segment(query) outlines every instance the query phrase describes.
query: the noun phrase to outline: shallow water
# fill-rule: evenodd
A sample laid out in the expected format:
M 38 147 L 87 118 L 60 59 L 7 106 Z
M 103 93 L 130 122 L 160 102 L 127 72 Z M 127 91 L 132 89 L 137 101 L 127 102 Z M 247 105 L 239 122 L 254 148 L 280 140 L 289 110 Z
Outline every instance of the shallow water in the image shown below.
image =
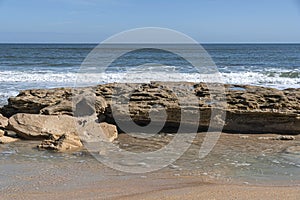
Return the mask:
M 205 158 L 199 160 L 199 148 L 203 141 L 205 134 L 199 133 L 189 148 L 180 159 L 166 167 L 155 172 L 140 174 L 133 174 L 121 172 L 107 167 L 99 162 L 85 150 L 73 153 L 53 153 L 46 151 L 40 151 L 34 148 L 40 141 L 20 141 L 13 144 L 0 145 L 0 192 L 7 194 L 12 194 L 18 192 L 31 191 L 48 192 L 52 190 L 58 190 L 75 189 L 86 187 L 90 184 L 101 182 L 105 183 L 115 181 L 137 178 L 157 177 L 164 184 L 162 177 L 197 177 L 205 182 L 210 181 L 230 184 L 235 183 L 254 185 L 276 185 L 285 186 L 300 185 L 300 155 L 296 153 L 288 153 L 284 151 L 288 146 L 300 145 L 299 136 L 293 141 L 259 140 L 262 135 L 247 135 L 248 139 L 237 134 L 222 134 L 214 148 Z M 173 139 L 174 135 L 159 135 L 149 138 L 134 138 L 126 134 L 120 134 L 119 139 L 114 143 L 124 150 L 135 152 L 147 152 L 156 150 L 167 144 Z M 123 164 L 128 166 L 128 162 L 124 162 Z M 164 159 L 163 154 L 161 159 Z
M 265 135 L 247 135 L 245 140 L 243 137 L 237 134 L 222 134 L 218 142 L 210 153 L 204 159 L 199 159 L 199 150 L 205 136 L 205 133 L 199 133 L 196 137 L 189 149 L 183 156 L 174 163 L 166 168 L 178 170 L 178 174 L 187 174 L 204 175 L 213 179 L 231 182 L 243 182 L 248 184 L 261 185 L 296 185 L 300 183 L 300 155 L 287 153 L 284 151 L 287 147 L 300 144 L 299 137 L 294 141 L 262 140 L 257 138 L 264 136 Z M 125 148 L 133 150 L 142 146 L 143 140 L 138 140 L 129 145 Z M 169 136 L 164 136 L 160 144 L 170 140 Z M 144 139 L 144 144 L 145 142 L 149 148 L 149 143 Z M 123 140 L 128 143 L 128 138 Z

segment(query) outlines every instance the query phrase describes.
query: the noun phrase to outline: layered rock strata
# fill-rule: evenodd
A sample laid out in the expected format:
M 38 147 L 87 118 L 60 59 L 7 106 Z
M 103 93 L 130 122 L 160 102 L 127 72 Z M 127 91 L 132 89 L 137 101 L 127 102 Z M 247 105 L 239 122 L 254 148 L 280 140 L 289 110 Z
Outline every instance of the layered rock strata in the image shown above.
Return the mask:
M 131 119 L 137 124 L 144 127 L 150 123 L 159 126 L 163 123 L 161 131 L 170 132 L 176 132 L 181 124 L 186 124 L 189 126 L 198 126 L 199 130 L 206 130 L 212 126 L 222 126 L 224 132 L 243 133 L 265 133 L 296 134 L 300 134 L 300 89 L 293 89 L 279 90 L 271 88 L 243 85 L 224 85 L 224 87 L 218 84 L 209 86 L 204 83 L 194 83 L 184 82 L 176 83 L 152 82 L 148 84 L 107 84 L 90 87 L 73 89 L 69 88 L 44 89 L 26 90 L 21 92 L 17 97 L 13 97 L 8 100 L 8 105 L 4 106 L 0 111 L 6 117 L 10 117 L 18 113 L 23 113 L 43 115 L 66 115 L 78 117 L 93 115 L 97 116 L 98 122 L 106 122 L 112 124 L 128 123 L 128 126 L 132 125 Z M 200 119 L 197 118 L 197 114 L 200 110 Z M 213 113 L 221 113 L 219 117 Z M 119 127 L 120 131 L 124 127 Z

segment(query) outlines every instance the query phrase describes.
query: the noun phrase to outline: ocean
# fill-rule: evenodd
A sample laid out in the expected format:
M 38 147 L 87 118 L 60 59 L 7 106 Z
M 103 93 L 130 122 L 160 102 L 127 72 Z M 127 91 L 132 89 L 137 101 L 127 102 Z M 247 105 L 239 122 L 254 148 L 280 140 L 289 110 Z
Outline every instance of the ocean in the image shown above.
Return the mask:
M 81 65 L 86 57 L 97 44 L 0 44 L 0 105 L 6 104 L 9 97 L 17 95 L 20 90 L 36 88 L 71 87 L 75 86 L 78 73 L 82 71 Z M 299 88 L 300 84 L 300 44 L 204 44 L 203 47 L 209 53 L 225 83 L 238 84 L 247 84 L 271 87 L 280 89 L 291 88 Z M 133 54 L 131 58 L 114 63 L 111 73 L 101 80 L 95 80 L 95 84 L 119 81 L 125 67 L 139 65 L 141 62 L 153 59 L 157 62 L 166 60 L 166 55 L 162 52 L 148 50 L 140 54 Z M 150 78 L 167 81 L 196 81 L 200 81 L 197 74 L 187 66 L 180 66 L 181 62 L 178 58 L 169 58 L 168 65 L 163 67 L 164 77 L 153 76 L 150 72 Z M 170 72 L 176 70 L 177 66 L 181 67 L 180 72 L 175 78 L 171 76 L 165 76 Z M 105 58 L 109 58 L 113 56 L 114 50 L 107 49 L 102 56 Z M 143 76 L 139 80 L 146 80 Z M 99 66 L 93 66 L 95 69 Z

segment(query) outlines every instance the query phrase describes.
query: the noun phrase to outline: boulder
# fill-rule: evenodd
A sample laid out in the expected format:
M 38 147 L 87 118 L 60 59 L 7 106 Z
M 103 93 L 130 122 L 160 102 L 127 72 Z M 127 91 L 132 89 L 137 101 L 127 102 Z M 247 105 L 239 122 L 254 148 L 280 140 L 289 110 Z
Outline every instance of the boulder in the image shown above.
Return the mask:
M 20 140 L 17 138 L 15 138 L 7 136 L 1 136 L 0 139 L 0 144 L 5 144 L 15 142 Z
M 45 115 L 31 114 L 19 113 L 9 118 L 9 129 L 15 131 L 19 137 L 26 139 L 47 139 L 52 135 L 56 136 L 60 136 L 66 133 L 76 133 L 76 119 L 70 116 L 65 115 L 49 116 Z
M 275 140 L 295 140 L 296 138 L 294 136 L 286 135 L 280 135 L 276 137 Z
M 96 123 L 92 121 L 88 123 L 83 125 L 79 130 L 79 136 L 75 134 L 67 133 L 62 135 L 58 137 L 53 135 L 50 135 L 51 139 L 45 140 L 39 145 L 37 146 L 39 149 L 43 149 L 55 151 L 60 152 L 66 152 L 79 150 L 83 145 L 82 142 L 86 143 L 105 142 L 111 142 L 115 139 L 117 138 L 117 130 L 116 126 L 110 124 L 104 123 Z
M 100 123 L 90 122 L 83 126 L 79 132 L 80 139 L 84 142 L 86 143 L 91 142 L 100 142 L 98 141 L 110 142 L 114 141 L 118 136 L 118 134 L 117 129 L 115 125 L 109 124 L 105 122 Z
M 66 152 L 79 150 L 83 145 L 81 141 L 85 143 L 104 142 L 111 142 L 115 139 L 117 138 L 117 131 L 116 126 L 110 124 L 104 123 L 96 123 L 92 121 L 87 124 L 85 124 L 80 128 L 79 129 L 79 136 L 76 134 L 67 133 L 57 137 L 57 135 L 50 135 L 51 139 L 45 140 L 39 145 L 37 146 L 39 149 L 43 149 L 55 151 L 60 152 Z
M 6 128 L 8 124 L 8 119 L 0 114 L 0 128 Z
M 91 138 L 95 137 L 104 141 L 112 141 L 117 138 L 117 130 L 116 126 L 110 124 L 104 123 L 98 123 L 93 120 L 89 118 L 77 118 L 65 115 L 48 115 L 26 114 L 17 114 L 13 116 L 9 120 L 9 128 L 17 133 L 18 136 L 25 139 L 50 139 L 57 142 L 56 140 L 63 141 L 72 137 L 74 138 L 79 136 L 85 138 Z M 64 137 L 60 137 L 64 135 Z

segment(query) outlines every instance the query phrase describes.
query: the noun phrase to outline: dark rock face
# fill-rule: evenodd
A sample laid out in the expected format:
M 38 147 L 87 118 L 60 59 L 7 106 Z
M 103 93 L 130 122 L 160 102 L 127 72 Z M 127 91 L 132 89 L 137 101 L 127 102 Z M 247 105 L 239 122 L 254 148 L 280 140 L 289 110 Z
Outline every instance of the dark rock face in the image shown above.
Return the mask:
M 196 110 L 200 108 L 200 120 L 194 119 L 188 119 L 186 123 L 195 124 L 199 123 L 199 129 L 204 130 L 209 127 L 212 110 L 217 109 L 225 110 L 226 116 L 223 131 L 227 132 L 248 133 L 267 133 L 296 134 L 300 134 L 300 89 L 292 89 L 280 90 L 269 88 L 253 86 L 235 85 L 225 85 L 225 93 L 217 89 L 213 90 L 203 83 L 186 83 L 188 82 L 176 83 L 181 87 L 180 93 L 175 93 L 171 83 L 155 82 L 147 84 L 106 84 L 88 88 L 79 88 L 75 90 L 68 88 L 61 88 L 45 90 L 29 90 L 23 91 L 16 97 L 10 98 L 8 104 L 1 109 L 1 112 L 4 116 L 9 117 L 17 113 L 26 113 L 50 115 L 58 115 L 65 114 L 73 116 L 86 112 L 84 115 L 90 115 L 96 113 L 99 121 L 103 122 L 114 123 L 118 121 L 129 121 L 130 118 L 137 124 L 144 126 L 150 123 L 160 123 L 150 118 L 152 113 L 159 115 L 166 114 L 165 127 L 166 131 L 175 130 L 180 126 L 183 109 L 186 116 L 193 116 Z M 178 94 L 187 102 L 192 101 L 192 96 L 197 99 L 197 105 L 186 105 L 178 100 Z M 93 97 L 89 96 L 92 93 Z
M 224 128 L 224 132 L 249 133 L 267 133 L 290 134 L 300 134 L 300 121 L 299 114 L 291 113 L 280 112 L 270 111 L 266 111 L 262 112 L 256 111 L 251 112 L 247 111 L 232 110 L 226 112 L 226 122 Z

